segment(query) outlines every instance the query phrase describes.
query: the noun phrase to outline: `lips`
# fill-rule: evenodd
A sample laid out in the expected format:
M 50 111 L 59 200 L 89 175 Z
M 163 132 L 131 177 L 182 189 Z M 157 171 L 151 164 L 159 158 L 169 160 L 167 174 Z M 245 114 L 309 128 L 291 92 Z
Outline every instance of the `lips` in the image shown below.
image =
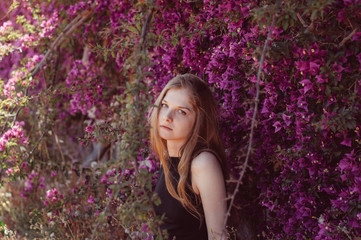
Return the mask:
M 172 131 L 172 128 L 169 127 L 165 125 L 160 125 L 160 127 L 170 131 Z

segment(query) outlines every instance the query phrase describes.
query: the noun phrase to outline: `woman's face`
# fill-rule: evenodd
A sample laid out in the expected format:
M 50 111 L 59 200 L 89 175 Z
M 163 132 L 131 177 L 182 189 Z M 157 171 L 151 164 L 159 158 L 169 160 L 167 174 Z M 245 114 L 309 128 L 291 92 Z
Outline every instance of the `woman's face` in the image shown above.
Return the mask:
M 159 115 L 158 122 L 158 130 L 160 137 L 170 143 L 169 141 L 179 144 L 184 144 L 190 135 L 192 130 L 195 123 L 196 115 L 191 103 L 191 96 L 189 90 L 185 88 L 178 89 L 171 89 L 167 92 L 160 105 Z

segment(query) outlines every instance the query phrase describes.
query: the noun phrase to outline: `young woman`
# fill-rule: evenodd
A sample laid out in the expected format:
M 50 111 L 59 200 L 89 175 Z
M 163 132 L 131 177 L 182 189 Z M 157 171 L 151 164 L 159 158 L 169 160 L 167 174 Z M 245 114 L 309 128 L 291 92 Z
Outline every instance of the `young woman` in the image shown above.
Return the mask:
M 226 235 L 222 233 L 227 208 L 225 180 L 228 176 L 224 149 L 218 129 L 217 112 L 217 106 L 209 88 L 203 80 L 192 74 L 185 74 L 174 77 L 164 88 L 155 103 L 151 116 L 151 145 L 160 160 L 162 167 L 159 179 L 155 189 L 161 200 L 161 204 L 155 207 L 156 214 L 165 217 L 160 229 L 167 230 L 169 239 L 183 240 L 181 239 L 191 240 L 226 239 Z

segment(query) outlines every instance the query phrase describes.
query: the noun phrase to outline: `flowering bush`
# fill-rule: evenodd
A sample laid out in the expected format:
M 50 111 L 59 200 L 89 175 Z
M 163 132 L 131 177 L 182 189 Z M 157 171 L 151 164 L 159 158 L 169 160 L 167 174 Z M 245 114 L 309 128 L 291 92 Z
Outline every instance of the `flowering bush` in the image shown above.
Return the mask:
M 191 72 L 207 80 L 220 104 L 221 125 L 233 178 L 237 178 L 245 156 L 256 93 L 257 71 L 267 34 L 271 31 L 271 41 L 266 52 L 260 84 L 261 92 L 251 158 L 234 206 L 243 224 L 248 221 L 248 226 L 262 239 L 354 239 L 361 234 L 361 145 L 360 129 L 361 107 L 361 32 L 359 24 L 361 17 L 361 3 L 357 1 L 336 0 L 316 1 L 248 1 L 238 0 L 216 1 L 120 1 L 88 0 L 71 3 L 67 1 L 30 1 L 20 0 L 0 2 L 0 92 L 0 162 L 1 203 L 0 234 L 10 236 L 4 229 L 11 229 L 12 234 L 29 238 L 51 238 L 147 239 L 159 234 L 158 221 L 152 211 L 152 204 L 159 202 L 152 192 L 159 165 L 149 150 L 147 114 L 153 100 L 168 80 L 178 73 Z M 275 28 L 270 27 L 274 20 Z

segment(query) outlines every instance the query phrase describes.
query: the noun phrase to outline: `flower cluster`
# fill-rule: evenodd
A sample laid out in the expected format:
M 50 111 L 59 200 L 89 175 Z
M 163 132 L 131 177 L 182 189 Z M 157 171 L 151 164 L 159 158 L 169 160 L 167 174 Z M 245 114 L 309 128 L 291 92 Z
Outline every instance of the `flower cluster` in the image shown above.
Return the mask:
M 102 97 L 103 93 L 103 89 L 106 79 L 99 79 L 97 72 L 91 71 L 93 70 L 89 65 L 85 65 L 81 60 L 76 60 L 73 64 L 72 68 L 69 73 L 65 81 L 67 87 L 71 92 L 67 91 L 68 95 L 70 99 L 70 105 L 68 109 L 69 113 L 73 115 L 78 112 L 81 112 L 84 116 L 90 110 L 97 104 L 101 104 Z
M 242 190 L 247 191 L 250 196 L 241 199 L 240 207 L 262 195 L 260 204 L 269 209 L 269 218 L 265 223 L 270 229 L 270 236 L 274 236 L 278 239 L 289 238 L 301 239 L 305 237 L 324 239 L 328 234 L 333 238 L 343 238 L 346 230 L 357 236 L 361 230 L 357 216 L 360 211 L 356 206 L 361 200 L 349 193 L 358 191 L 358 181 L 352 179 L 358 168 L 355 161 L 341 159 L 353 148 L 355 160 L 359 158 L 356 153 L 360 148 L 359 124 L 360 110 L 359 92 L 360 86 L 359 79 L 351 74 L 359 69 L 360 42 L 355 34 L 348 44 L 355 47 L 352 51 L 332 46 L 332 40 L 338 36 L 330 34 L 336 25 L 344 23 L 339 19 L 345 19 L 349 12 L 355 13 L 350 21 L 357 22 L 360 17 L 356 12 L 360 9 L 359 5 L 352 6 L 342 1 L 322 7 L 321 14 L 328 14 L 336 9 L 340 14 L 338 18 L 330 18 L 327 22 L 317 17 L 317 28 L 329 34 L 311 33 L 319 39 L 315 41 L 302 33 L 302 27 L 293 26 L 287 29 L 287 25 L 276 26 L 272 34 L 272 42 L 263 66 L 264 74 L 260 83 L 262 89 L 260 109 L 252 159 L 247 177 L 250 181 L 242 185 Z M 156 94 L 175 73 L 192 72 L 206 79 L 214 89 L 221 106 L 222 126 L 229 156 L 230 166 L 239 166 L 242 162 L 244 148 L 247 144 L 247 133 L 253 113 L 251 100 L 255 97 L 256 70 L 260 53 L 268 28 L 262 28 L 250 21 L 251 9 L 255 12 L 264 11 L 256 2 L 248 3 L 241 1 L 227 1 L 220 3 L 206 2 L 194 13 L 195 5 L 186 3 L 174 4 L 173 8 L 167 8 L 161 13 L 168 18 L 156 17 L 154 31 L 158 34 L 162 33 L 166 42 L 154 49 L 152 71 Z M 339 162 L 350 166 L 342 169 L 348 174 L 343 173 L 337 167 Z M 172 35 L 174 29 L 188 34 Z M 262 214 L 253 209 L 248 215 Z M 162 7 L 168 5 L 168 1 L 159 1 Z M 238 168 L 231 168 L 232 172 L 237 176 Z M 348 92 L 347 86 L 354 90 Z M 257 178 L 257 184 L 252 183 Z M 261 21 L 261 26 L 266 23 Z
M 22 98 L 25 85 L 37 88 L 29 93 L 39 108 L 27 115 L 20 115 L 27 123 L 30 139 L 26 138 L 21 123 L 17 122 L 8 131 L 6 121 L 0 118 L 0 123 L 7 131 L 0 137 L 0 152 L 7 151 L 5 160 L 11 165 L 6 172 L 9 176 L 27 168 L 29 174 L 24 182 L 24 197 L 36 199 L 35 192 L 53 221 L 63 222 L 61 217 L 75 221 L 93 221 L 96 216 L 102 216 L 111 228 L 115 218 L 123 219 L 124 232 L 129 235 L 138 233 L 129 229 L 139 228 L 139 232 L 152 231 L 148 217 L 130 217 L 126 215 L 146 205 L 140 198 L 153 199 L 144 189 L 154 183 L 159 165 L 148 150 L 144 149 L 146 135 L 139 130 L 143 126 L 131 124 L 145 118 L 142 101 L 156 95 L 175 74 L 190 72 L 208 81 L 220 105 L 219 116 L 232 176 L 237 179 L 244 160 L 256 93 L 257 72 L 272 16 L 276 19 L 269 46 L 266 52 L 260 82 L 260 97 L 251 159 L 240 189 L 236 204 L 241 214 L 258 223 L 263 219 L 256 232 L 263 232 L 265 237 L 271 239 L 341 239 L 350 238 L 361 235 L 360 163 L 361 141 L 361 82 L 359 73 L 361 69 L 361 32 L 356 29 L 361 19 L 361 4 L 356 1 L 308 1 L 306 5 L 295 0 L 283 1 L 279 8 L 271 1 L 220 0 L 212 1 L 182 1 L 156 0 L 153 5 L 148 1 L 99 0 L 34 4 L 21 0 L 18 6 L 0 27 L 0 78 L 0 88 L 6 100 Z M 60 46 L 37 76 L 22 81 L 30 69 L 39 63 L 49 46 L 49 41 L 57 36 L 57 29 L 81 14 L 85 10 L 92 11 L 92 16 Z M 34 150 L 26 163 L 17 162 L 19 150 L 9 148 L 18 145 L 25 146 L 29 140 Z M 149 9 L 154 7 L 146 39 L 142 27 Z M 151 90 L 139 93 L 134 85 L 138 80 Z M 97 156 L 90 169 L 80 164 L 93 156 Z M 102 160 L 119 157 L 114 163 L 104 166 Z M 52 123 L 47 126 L 39 125 L 39 119 L 47 119 Z M 146 182 L 136 182 L 148 173 L 153 175 Z M 57 104 L 48 101 L 48 93 L 54 94 Z M 109 213 L 100 214 L 109 202 Z M 138 55 L 143 46 L 147 57 Z M 88 234 L 87 230 L 76 232 L 81 236 Z M 92 144 L 85 144 L 84 134 Z M 44 192 L 45 184 L 53 188 Z M 73 139 L 82 139 L 81 145 Z M 127 132 L 120 128 L 129 127 Z M 136 156 L 133 163 L 130 156 Z M 250 203 L 254 208 L 246 208 Z
M 63 195 L 59 193 L 57 189 L 55 188 L 51 189 L 46 192 L 46 200 L 42 203 L 46 206 L 49 206 L 49 204 L 55 204 L 63 200 Z
M 21 192 L 21 196 L 24 198 L 26 198 L 35 192 L 36 194 L 38 191 L 38 189 L 44 189 L 46 188 L 45 177 L 41 176 L 39 176 L 39 172 L 32 172 L 32 173 L 28 175 L 26 180 L 25 181 L 24 185 L 23 192 Z
M 0 151 L 5 151 L 7 147 L 15 142 L 15 144 L 17 143 L 21 144 L 26 145 L 28 141 L 28 138 L 24 136 L 24 134 L 23 127 L 25 123 L 23 122 L 15 122 L 14 126 L 10 129 L 5 132 L 1 137 L 0 135 Z

